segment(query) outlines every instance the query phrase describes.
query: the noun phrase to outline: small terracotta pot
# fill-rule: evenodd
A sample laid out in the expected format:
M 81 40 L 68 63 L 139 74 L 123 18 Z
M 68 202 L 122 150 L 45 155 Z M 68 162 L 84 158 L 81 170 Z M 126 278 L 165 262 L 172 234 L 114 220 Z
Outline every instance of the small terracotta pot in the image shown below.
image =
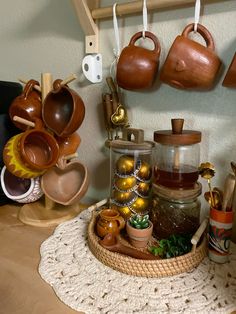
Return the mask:
M 34 80 L 29 80 L 25 86 L 23 93 L 19 96 L 15 98 L 10 106 L 9 110 L 9 114 L 12 121 L 18 129 L 25 130 L 29 127 L 21 123 L 14 121 L 13 118 L 14 116 L 18 116 L 25 119 L 29 121 L 35 122 L 38 119 L 42 120 L 42 113 L 41 115 L 42 107 L 41 98 L 40 93 L 35 90 L 34 91 L 34 86 L 39 84 L 40 83 Z
M 37 201 L 43 194 L 43 192 L 40 185 L 40 177 L 28 179 L 20 178 L 15 176 L 7 170 L 7 169 L 5 165 L 2 169 L 1 174 L 1 186 L 4 193 L 8 198 L 14 201 L 21 203 L 29 203 Z
M 121 228 L 122 230 L 125 226 L 125 221 L 124 219 L 116 209 L 112 209 L 108 208 L 100 211 L 96 226 L 96 229 L 98 236 L 102 237 L 102 238 L 109 233 L 113 234 L 114 235 L 119 235 Z
M 131 226 L 129 222 L 130 221 L 127 221 L 126 226 L 126 230 L 130 240 L 131 245 L 137 248 L 145 248 L 147 245 L 152 235 L 153 227 L 153 225 L 151 221 L 149 221 L 149 227 L 145 229 L 137 229 Z
M 61 80 L 57 79 L 53 84 L 53 91 L 49 92 L 45 99 L 43 103 L 43 107 L 42 112 L 43 119 L 47 127 L 54 132 L 57 136 L 62 137 L 66 137 L 70 135 L 76 131 L 80 126 L 84 120 L 85 112 L 85 107 L 83 101 L 79 95 L 74 91 L 65 85 L 61 85 Z
M 76 159 L 73 160 L 68 162 L 69 163 L 60 164 L 60 167 L 56 166 L 53 167 L 43 174 L 41 181 L 41 185 L 42 189 L 47 197 L 57 203 L 64 205 L 70 205 L 75 203 L 83 197 L 87 191 L 88 187 L 88 172 L 86 167 Z

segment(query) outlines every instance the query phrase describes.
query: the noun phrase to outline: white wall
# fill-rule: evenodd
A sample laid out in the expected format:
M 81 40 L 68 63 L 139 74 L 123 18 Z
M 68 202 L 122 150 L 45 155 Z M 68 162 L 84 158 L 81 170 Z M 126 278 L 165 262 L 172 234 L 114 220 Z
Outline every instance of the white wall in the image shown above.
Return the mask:
M 84 55 L 84 35 L 80 27 L 72 4 L 70 0 L 42 0 L 38 1 L 24 0 L 19 1 L 9 0 L 1 1 L 0 22 L 0 40 L 1 44 L 0 53 L 0 80 L 16 81 L 20 77 L 40 79 L 40 73 L 45 72 L 51 72 L 54 78 L 63 78 L 72 73 L 78 74 L 78 80 L 70 85 L 82 96 L 86 106 L 86 117 L 81 127 L 78 131 L 82 139 L 82 143 L 78 151 L 80 160 L 89 167 L 91 175 L 91 183 L 86 197 L 97 199 L 101 199 L 109 194 L 109 154 L 104 148 L 104 143 L 106 139 L 101 102 L 101 93 L 108 90 L 105 82 L 94 85 L 85 80 L 81 72 L 81 62 Z M 170 119 L 176 117 L 182 117 L 186 120 L 185 127 L 189 129 L 193 129 L 202 131 L 201 156 L 201 161 L 211 161 L 216 167 L 216 175 L 212 182 L 213 186 L 223 187 L 223 181 L 230 168 L 230 160 L 236 161 L 236 90 L 222 87 L 221 84 L 229 65 L 236 50 L 236 1 L 230 0 L 204 6 L 200 22 L 211 32 L 215 41 L 216 51 L 224 63 L 224 67 L 218 85 L 211 91 L 206 92 L 184 91 L 175 89 L 163 84 L 158 84 L 157 89 L 147 92 L 130 92 L 124 91 L 124 99 L 129 111 L 129 116 L 132 127 L 145 129 L 146 139 L 152 140 L 154 131 L 160 129 L 170 129 Z M 194 7 L 149 13 L 149 30 L 155 33 L 161 42 L 161 66 L 164 60 L 172 42 L 188 23 L 193 21 Z M 112 20 L 100 21 L 100 47 L 104 62 L 104 79 L 109 73 L 110 64 L 113 60 L 114 36 Z M 135 32 L 142 30 L 142 15 L 118 18 L 120 28 L 121 44 L 123 48 Z M 102 5 L 110 5 L 115 1 L 103 0 Z M 207 183 L 203 182 L 205 191 Z

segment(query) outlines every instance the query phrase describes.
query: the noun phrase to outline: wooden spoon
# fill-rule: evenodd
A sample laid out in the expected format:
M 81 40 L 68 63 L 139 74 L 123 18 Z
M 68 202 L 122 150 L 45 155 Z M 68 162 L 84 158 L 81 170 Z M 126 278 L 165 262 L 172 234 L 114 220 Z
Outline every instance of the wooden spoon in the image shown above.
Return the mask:
M 110 251 L 120 253 L 133 258 L 147 260 L 153 260 L 160 259 L 160 258 L 151 254 L 147 254 L 132 248 L 124 245 L 121 243 L 119 238 L 110 233 L 109 233 L 101 240 L 99 240 L 99 244 Z
M 235 175 L 229 173 L 226 178 L 225 181 L 223 195 L 222 210 L 225 211 L 231 211 L 232 209 L 232 204 L 234 192 L 235 182 Z

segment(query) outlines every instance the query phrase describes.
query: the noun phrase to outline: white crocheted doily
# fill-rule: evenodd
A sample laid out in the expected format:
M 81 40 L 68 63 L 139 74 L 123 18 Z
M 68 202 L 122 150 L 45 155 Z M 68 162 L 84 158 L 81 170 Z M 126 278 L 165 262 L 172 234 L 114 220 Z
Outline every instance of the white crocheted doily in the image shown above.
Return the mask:
M 195 269 L 190 272 L 170 277 L 160 278 L 146 278 L 130 276 L 116 271 L 104 265 L 96 259 L 90 251 L 87 244 L 87 226 L 91 216 L 91 212 L 85 210 L 76 218 L 58 226 L 53 235 L 44 242 L 41 247 L 41 259 L 39 267 L 39 272 L 43 279 L 51 285 L 60 299 L 71 308 L 79 311 L 83 311 L 87 314 L 108 314 L 138 313 L 142 314 L 175 313 L 230 313 L 236 309 L 236 245 L 232 244 L 231 248 L 232 254 L 230 263 L 222 264 L 215 264 L 207 258 Z

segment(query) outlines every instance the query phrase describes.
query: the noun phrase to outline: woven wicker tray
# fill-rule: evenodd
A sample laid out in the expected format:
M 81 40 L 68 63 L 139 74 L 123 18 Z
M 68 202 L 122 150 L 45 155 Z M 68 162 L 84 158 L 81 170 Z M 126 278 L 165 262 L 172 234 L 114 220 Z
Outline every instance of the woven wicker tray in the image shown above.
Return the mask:
M 99 238 L 94 231 L 96 219 L 98 212 L 94 211 L 90 222 L 88 226 L 88 244 L 91 251 L 97 259 L 107 266 L 124 273 L 130 275 L 145 277 L 161 277 L 170 276 L 178 274 L 189 271 L 200 264 L 200 263 L 206 255 L 206 238 L 204 237 L 200 244 L 196 248 L 194 245 L 192 251 L 184 255 L 175 258 L 155 260 L 143 260 L 137 259 L 127 256 L 118 253 L 112 252 L 102 247 L 98 242 Z

